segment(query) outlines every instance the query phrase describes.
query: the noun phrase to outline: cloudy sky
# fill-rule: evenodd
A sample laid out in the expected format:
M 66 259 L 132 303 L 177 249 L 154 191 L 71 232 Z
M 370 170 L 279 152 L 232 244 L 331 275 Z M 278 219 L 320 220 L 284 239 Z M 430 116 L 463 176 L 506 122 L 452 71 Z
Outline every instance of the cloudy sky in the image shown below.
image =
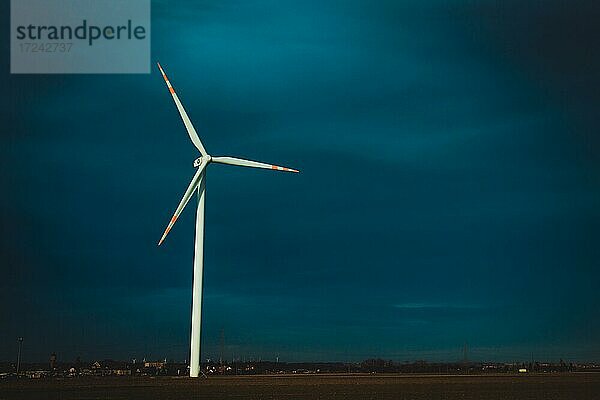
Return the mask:
M 600 7 L 593 1 L 228 1 L 152 2 L 152 59 L 162 63 L 210 153 L 245 157 L 301 169 L 301 175 L 215 165 L 209 166 L 207 185 L 203 358 L 218 358 L 220 330 L 225 332 L 225 358 L 344 361 L 378 357 L 397 360 L 458 360 L 467 342 L 472 360 L 548 359 L 600 360 L 599 284 L 600 178 L 600 50 Z M 8 29 L 2 31 L 0 162 L 0 360 L 14 360 L 17 336 L 23 336 L 25 360 L 46 360 L 53 351 L 62 359 L 188 358 L 194 221 L 194 207 L 188 207 L 161 248 L 155 246 L 193 173 L 195 153 L 157 68 L 148 75 L 9 75 Z M 0 8 L 8 27 L 8 5 L 4 1 Z

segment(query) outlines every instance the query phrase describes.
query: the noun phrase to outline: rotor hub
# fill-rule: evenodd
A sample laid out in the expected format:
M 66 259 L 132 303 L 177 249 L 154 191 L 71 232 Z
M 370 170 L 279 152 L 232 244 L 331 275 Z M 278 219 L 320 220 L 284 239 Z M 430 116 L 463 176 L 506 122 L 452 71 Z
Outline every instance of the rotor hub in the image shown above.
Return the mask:
M 202 156 L 196 159 L 193 164 L 195 168 L 196 167 L 199 167 L 201 164 L 203 160 L 205 160 L 207 164 L 211 162 L 212 158 L 210 155 L 205 155 L 207 156 Z

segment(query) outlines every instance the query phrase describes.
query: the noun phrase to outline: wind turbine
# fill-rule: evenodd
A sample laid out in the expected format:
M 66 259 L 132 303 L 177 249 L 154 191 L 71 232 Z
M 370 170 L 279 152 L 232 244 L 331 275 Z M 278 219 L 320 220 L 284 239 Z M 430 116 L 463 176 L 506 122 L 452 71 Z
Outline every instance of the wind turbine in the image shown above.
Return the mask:
M 160 64 L 157 64 L 170 92 L 192 142 L 202 155 L 194 161 L 194 165 L 197 169 L 158 244 L 160 246 L 183 210 L 194 194 L 198 194 L 198 201 L 196 217 L 196 229 L 194 259 L 191 329 L 190 358 L 190 377 L 198 377 L 200 365 L 201 323 L 202 299 L 203 262 L 204 228 L 205 192 L 206 178 L 206 167 L 211 163 L 227 164 L 231 165 L 291 172 L 300 172 L 294 169 L 232 157 L 213 157 L 207 153 L 195 129 L 165 73 Z

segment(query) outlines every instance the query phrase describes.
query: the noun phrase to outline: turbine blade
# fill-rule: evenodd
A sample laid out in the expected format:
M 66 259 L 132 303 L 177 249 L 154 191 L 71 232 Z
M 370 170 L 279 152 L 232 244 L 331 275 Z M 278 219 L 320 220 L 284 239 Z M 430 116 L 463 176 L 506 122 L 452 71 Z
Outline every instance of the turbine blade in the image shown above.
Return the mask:
M 186 129 L 191 140 L 195 146 L 200 152 L 204 156 L 208 155 L 196 131 L 183 106 L 172 86 L 164 71 L 159 63 L 157 63 L 159 69 L 172 96 Z
M 240 166 L 256 168 L 269 169 L 281 171 L 292 172 L 297 173 L 300 171 L 293 169 L 279 166 L 260 162 L 231 157 L 212 157 L 212 162 Z
M 181 213 L 193 195 L 196 188 L 198 187 L 202 180 L 204 175 L 203 173 L 207 163 L 203 160 L 200 166 L 197 171 L 193 177 L 184 194 L 173 216 L 163 234 L 157 246 L 160 246 L 175 223 Z

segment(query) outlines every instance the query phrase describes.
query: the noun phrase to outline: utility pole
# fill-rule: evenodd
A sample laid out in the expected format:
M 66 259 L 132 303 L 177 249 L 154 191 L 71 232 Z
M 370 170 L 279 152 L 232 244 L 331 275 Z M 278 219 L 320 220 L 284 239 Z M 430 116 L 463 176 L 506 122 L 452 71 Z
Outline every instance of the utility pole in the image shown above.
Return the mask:
M 224 374 L 223 360 L 224 354 L 224 344 L 225 338 L 224 334 L 224 330 L 222 327 L 220 334 L 220 364 L 221 374 Z
M 18 355 L 17 362 L 16 371 L 17 379 L 19 376 L 20 369 L 21 357 L 22 349 L 23 337 L 19 337 L 18 340 L 19 345 L 18 346 Z

